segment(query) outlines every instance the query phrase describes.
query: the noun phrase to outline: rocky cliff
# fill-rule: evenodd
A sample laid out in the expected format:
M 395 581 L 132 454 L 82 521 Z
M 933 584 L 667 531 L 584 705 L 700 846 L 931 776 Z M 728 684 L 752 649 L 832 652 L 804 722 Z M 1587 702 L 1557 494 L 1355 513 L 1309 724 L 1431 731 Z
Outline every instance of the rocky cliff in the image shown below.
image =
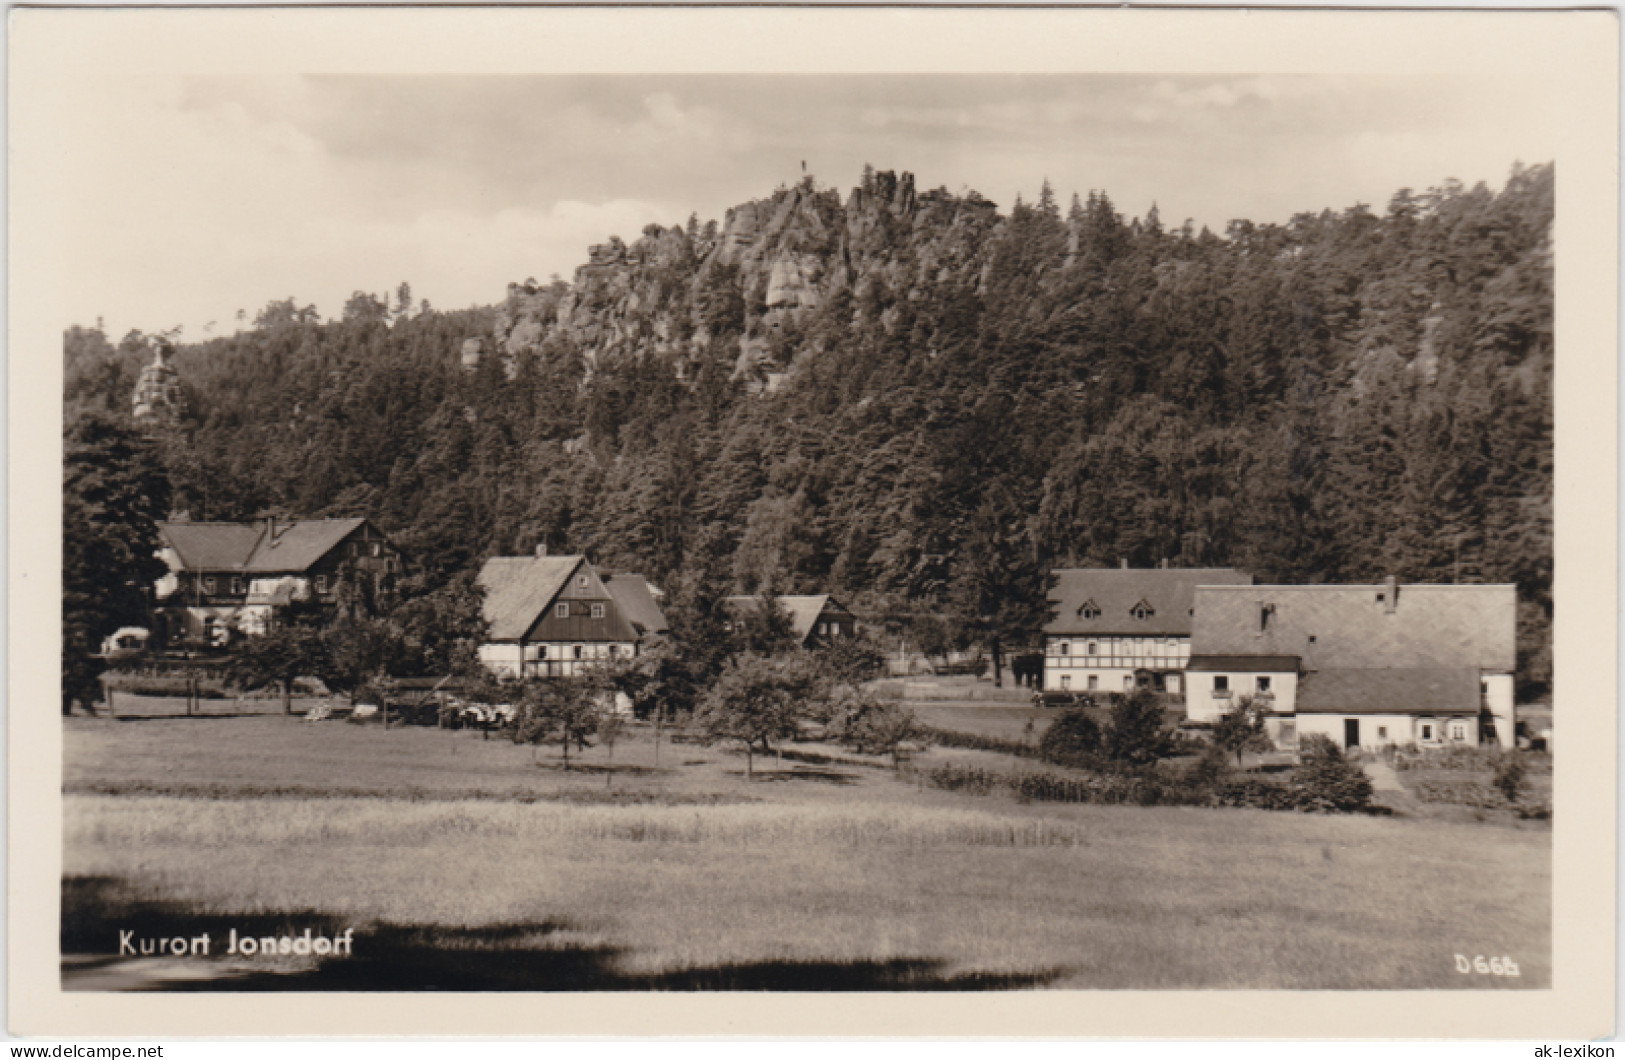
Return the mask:
M 520 358 L 559 344 L 577 353 L 588 374 L 628 359 L 659 357 L 685 378 L 709 361 L 724 364 L 735 377 L 761 381 L 795 369 L 797 359 L 817 352 L 817 342 L 789 341 L 821 312 L 859 315 L 869 307 L 889 329 L 902 318 L 896 306 L 925 299 L 927 290 L 976 289 L 985 271 L 988 237 L 1002 223 L 995 204 L 973 193 L 958 197 L 940 188 L 917 195 L 911 173 L 869 172 L 843 203 L 835 190 L 818 187 L 812 179 L 729 209 L 720 225 L 691 220 L 686 227 L 650 225 L 630 245 L 617 238 L 591 248 L 569 285 L 511 285 L 494 328 L 493 343 L 510 367 Z

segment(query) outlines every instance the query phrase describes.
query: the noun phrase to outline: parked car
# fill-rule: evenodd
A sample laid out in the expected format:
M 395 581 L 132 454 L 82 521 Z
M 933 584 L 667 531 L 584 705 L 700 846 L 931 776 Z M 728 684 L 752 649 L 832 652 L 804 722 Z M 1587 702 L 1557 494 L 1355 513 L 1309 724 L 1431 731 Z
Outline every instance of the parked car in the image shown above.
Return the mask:
M 1080 696 L 1070 691 L 1035 691 L 1032 697 L 1032 702 L 1035 707 L 1056 708 L 1065 708 L 1079 705 Z

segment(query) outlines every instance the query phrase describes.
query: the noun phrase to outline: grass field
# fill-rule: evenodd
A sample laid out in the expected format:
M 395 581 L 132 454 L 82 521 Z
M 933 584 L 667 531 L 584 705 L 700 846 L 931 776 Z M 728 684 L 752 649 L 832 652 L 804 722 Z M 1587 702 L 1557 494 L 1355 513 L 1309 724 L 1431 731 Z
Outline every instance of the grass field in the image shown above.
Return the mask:
M 119 928 L 190 934 L 207 929 L 354 928 L 355 956 L 314 965 L 220 970 L 223 977 L 158 985 L 220 989 L 879 989 L 1271 987 L 1318 988 L 1540 987 L 1550 983 L 1550 833 L 1465 824 L 1185 808 L 1069 806 L 967 798 L 911 785 L 877 763 L 800 747 L 747 784 L 741 756 L 688 744 L 664 745 L 658 770 L 646 728 L 618 744 L 608 797 L 603 748 L 588 752 L 583 769 L 559 770 L 554 748 L 541 753 L 467 733 L 247 718 L 130 722 L 74 719 L 66 724 L 64 950 L 79 988 L 125 987 L 104 961 Z M 1459 976 L 1452 967 L 1454 953 L 1514 956 L 1521 978 Z M 619 798 L 601 806 L 547 800 Z

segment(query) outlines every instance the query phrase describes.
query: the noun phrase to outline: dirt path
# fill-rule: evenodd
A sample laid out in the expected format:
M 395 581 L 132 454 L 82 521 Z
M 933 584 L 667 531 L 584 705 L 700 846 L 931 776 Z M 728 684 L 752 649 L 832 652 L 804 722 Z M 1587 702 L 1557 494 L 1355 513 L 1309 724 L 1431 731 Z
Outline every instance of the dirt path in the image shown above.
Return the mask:
M 1405 792 L 1405 789 L 1398 779 L 1395 771 L 1383 761 L 1375 759 L 1368 759 L 1361 764 L 1371 781 L 1374 792 Z

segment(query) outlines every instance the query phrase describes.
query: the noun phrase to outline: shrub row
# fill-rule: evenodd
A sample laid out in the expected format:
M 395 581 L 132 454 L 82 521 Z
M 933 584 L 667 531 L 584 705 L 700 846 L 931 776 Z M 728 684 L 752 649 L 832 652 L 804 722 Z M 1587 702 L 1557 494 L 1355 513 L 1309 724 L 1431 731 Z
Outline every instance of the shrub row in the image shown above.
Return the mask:
M 978 734 L 920 726 L 919 731 L 926 740 L 934 745 L 951 748 L 987 751 L 1029 758 L 1041 757 L 1037 749 L 1025 743 Z
M 1514 754 L 1520 759 L 1528 773 L 1549 775 L 1553 767 L 1550 753 L 1511 752 L 1491 747 L 1458 747 L 1419 749 L 1409 747 L 1395 749 L 1392 753 L 1392 765 L 1395 770 L 1427 770 L 1473 772 L 1491 772 L 1499 768 L 1507 757 Z
M 1212 778 L 1190 768 L 1170 775 L 1153 769 L 1092 772 L 1068 775 L 1047 771 L 1006 772 L 951 763 L 915 771 L 920 780 L 940 789 L 979 796 L 1003 793 L 1036 801 L 1112 805 L 1183 805 L 1217 807 L 1247 807 L 1277 811 L 1352 812 L 1368 810 L 1369 788 L 1361 795 L 1353 781 L 1313 773 L 1284 784 L 1252 776 Z

